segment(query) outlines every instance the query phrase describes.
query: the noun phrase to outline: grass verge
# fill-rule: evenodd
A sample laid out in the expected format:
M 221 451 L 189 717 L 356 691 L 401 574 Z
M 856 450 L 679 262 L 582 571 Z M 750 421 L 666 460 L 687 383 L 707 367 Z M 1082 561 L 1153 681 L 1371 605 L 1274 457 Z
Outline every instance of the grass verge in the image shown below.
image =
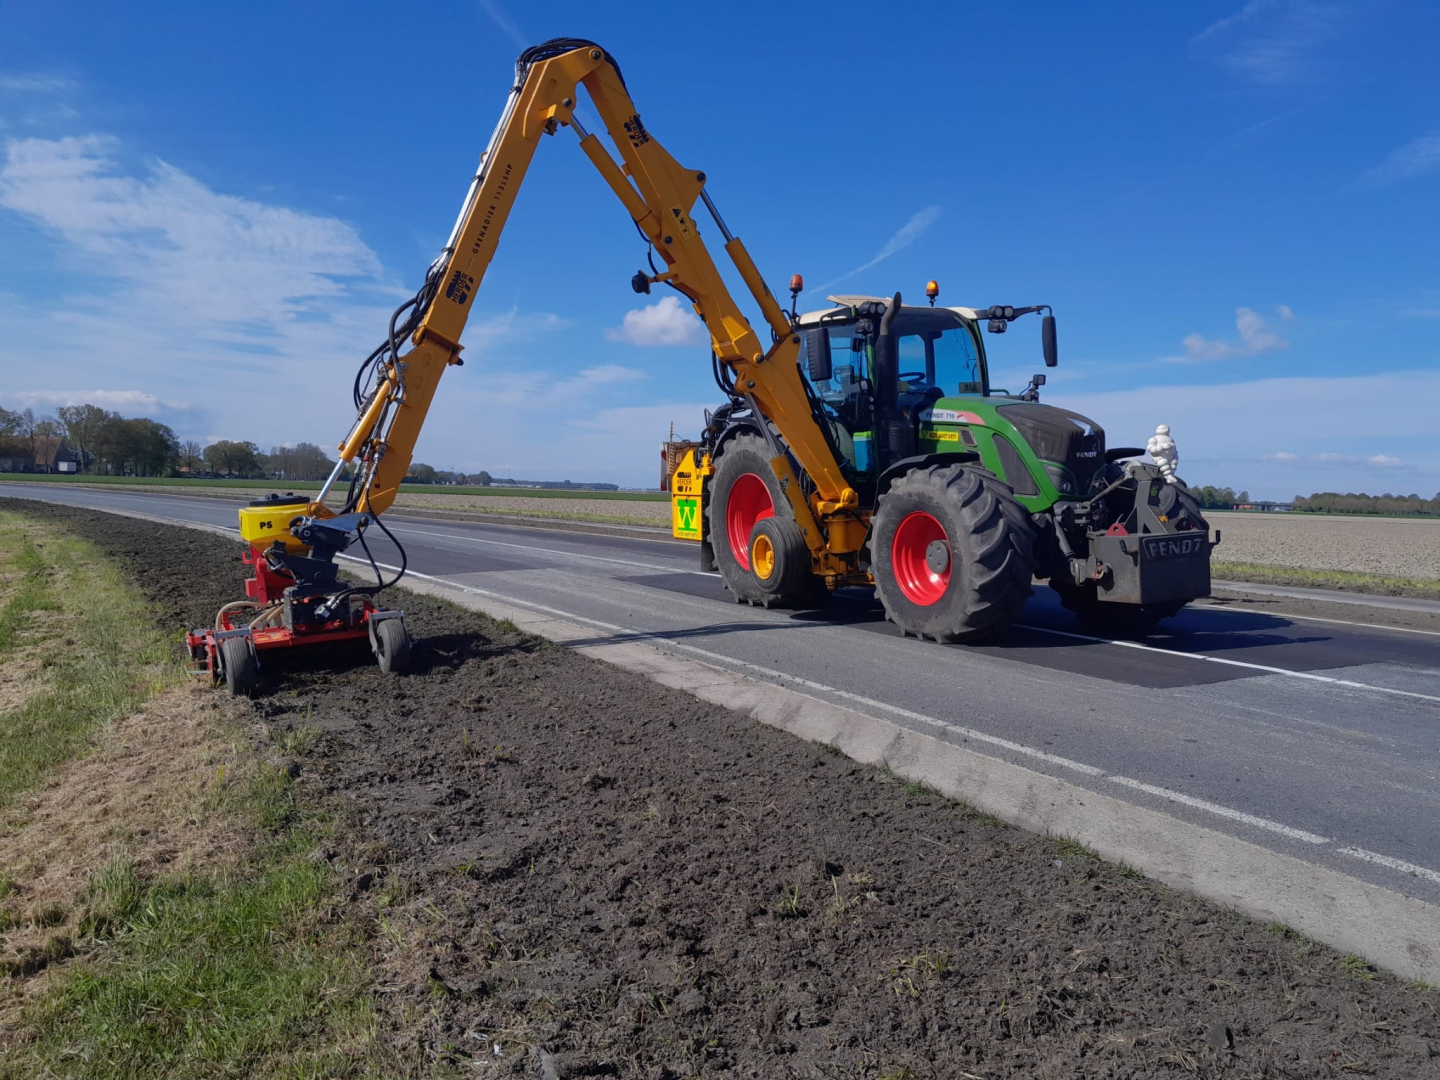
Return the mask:
M 1440 600 L 1440 581 L 1345 571 L 1263 566 L 1245 563 L 1214 562 L 1211 575 L 1217 580 L 1282 585 L 1425 599 Z
M 0 513 L 0 617 L 10 620 L 15 655 L 44 651 L 48 667 L 19 706 L 0 712 L 0 1066 L 0 1080 L 34 1077 L 145 1078 L 205 1076 L 368 1077 L 416 1074 L 376 1033 L 368 954 L 369 920 L 345 902 L 346 884 L 330 819 L 301 796 L 290 769 L 268 763 L 251 742 L 245 707 L 186 684 L 176 650 L 135 588 L 89 544 L 19 515 Z
M 40 550 L 30 538 L 18 529 L 6 529 L 0 526 L 0 573 L 7 579 L 0 611 L 0 656 L 15 650 L 23 630 L 29 627 L 33 612 L 58 609 L 48 581 L 50 570 Z
M 38 658 L 41 676 L 17 707 L 0 713 L 0 806 L 38 782 L 51 768 L 83 751 L 99 728 L 119 718 L 178 676 L 167 643 L 140 597 L 91 545 L 12 514 L 0 514 L 0 566 L 20 580 L 0 611 L 0 654 L 23 648 Z M 39 612 L 54 613 L 40 620 Z
M 199 873 L 144 875 L 130 859 L 112 859 L 91 874 L 74 943 L 83 955 L 51 971 L 50 986 L 20 1014 L 21 1039 L 5 1049 L 0 1079 L 55 1075 L 95 1078 L 206 1076 L 352 1077 L 403 1074 L 398 1062 L 381 1060 L 361 930 L 335 915 L 334 871 L 315 851 L 327 838 L 327 823 L 304 809 L 287 772 L 263 766 L 241 784 L 221 786 L 205 809 L 256 827 L 255 843 L 234 864 Z

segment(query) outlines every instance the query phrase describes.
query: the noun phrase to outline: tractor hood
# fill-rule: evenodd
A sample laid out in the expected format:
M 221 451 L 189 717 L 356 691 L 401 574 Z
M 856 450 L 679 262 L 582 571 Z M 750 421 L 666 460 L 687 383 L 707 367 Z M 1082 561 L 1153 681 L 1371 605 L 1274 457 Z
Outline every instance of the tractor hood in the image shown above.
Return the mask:
M 1104 467 L 1105 435 L 1101 426 L 1083 415 L 1050 405 L 1028 402 L 1016 402 L 996 407 L 997 418 L 1009 423 L 1042 461 L 1055 463 L 1067 468 L 1074 478 L 1077 494 L 1089 491 L 1093 475 Z

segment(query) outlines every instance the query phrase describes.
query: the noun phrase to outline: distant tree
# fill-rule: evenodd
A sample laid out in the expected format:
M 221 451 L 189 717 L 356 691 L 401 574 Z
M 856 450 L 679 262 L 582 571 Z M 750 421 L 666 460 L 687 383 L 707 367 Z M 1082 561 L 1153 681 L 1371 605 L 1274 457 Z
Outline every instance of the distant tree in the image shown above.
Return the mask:
M 178 451 L 178 466 L 193 475 L 203 463 L 204 446 L 196 440 L 188 440 L 179 444 Z
M 413 463 L 405 477 L 405 482 L 424 484 L 432 484 L 436 482 L 437 478 L 436 470 L 431 465 L 420 463 Z
M 81 466 L 85 472 L 96 467 L 97 446 L 100 430 L 111 417 L 118 419 L 117 415 L 91 404 L 61 406 L 57 411 L 60 422 L 64 425 L 70 450 L 79 457 Z
M 33 458 L 37 450 L 36 442 L 38 437 L 37 426 L 39 422 L 36 417 L 32 408 L 27 407 L 19 414 L 20 420 L 20 429 L 18 433 L 21 437 L 28 440 L 30 444 L 30 452 Z
M 173 431 L 169 426 L 147 418 L 138 418 L 124 422 L 130 430 L 133 444 L 132 465 L 133 474 L 139 476 L 162 476 L 172 472 L 179 456 L 179 444 Z
M 99 427 L 94 440 L 96 466 L 102 471 L 113 475 L 163 476 L 172 470 L 179 457 L 179 443 L 169 426 L 147 418 L 128 419 L 110 413 Z
M 318 445 L 302 442 L 292 447 L 284 446 L 272 447 L 270 454 L 265 457 L 265 469 L 274 479 L 291 480 L 318 480 L 327 478 L 335 464 Z
M 483 470 L 474 477 L 474 482 L 480 486 L 490 486 L 493 482 L 492 475 Z
M 0 407 L 0 437 L 7 437 L 18 436 L 21 432 L 22 418 L 20 413 Z
M 1220 488 L 1207 485 L 1199 487 L 1191 487 L 1191 494 L 1195 496 L 1203 509 L 1229 509 L 1238 502 L 1248 502 L 1248 492 L 1242 492 L 1238 497 L 1234 490 L 1228 487 Z
M 219 440 L 204 449 L 204 459 L 208 468 L 213 472 L 222 473 L 227 477 L 252 477 L 262 473 L 259 448 L 252 442 L 246 441 Z
M 60 421 L 52 417 L 46 417 L 37 421 L 35 427 L 36 436 L 45 438 L 64 437 L 67 433 Z
M 1317 492 L 1309 496 L 1297 496 L 1294 501 L 1294 510 L 1307 512 L 1399 516 L 1440 516 L 1440 492 L 1432 499 L 1425 499 L 1417 494 L 1398 496 L 1388 493 L 1376 496 L 1360 493 Z

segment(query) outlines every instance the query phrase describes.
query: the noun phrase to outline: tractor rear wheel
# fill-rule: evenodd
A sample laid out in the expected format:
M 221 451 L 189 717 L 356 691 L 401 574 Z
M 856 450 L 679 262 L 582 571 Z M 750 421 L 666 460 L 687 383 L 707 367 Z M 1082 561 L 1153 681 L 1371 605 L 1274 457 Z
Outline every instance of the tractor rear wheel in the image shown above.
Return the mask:
M 251 697 L 259 685 L 259 670 L 258 659 L 252 639 L 247 636 L 224 638 L 220 643 L 219 659 L 228 692 L 233 695 Z
M 709 536 L 717 568 L 736 602 L 804 608 L 818 607 L 828 595 L 823 582 L 811 572 L 807 546 L 795 523 L 792 509 L 771 468 L 769 447 L 758 434 L 740 433 L 725 444 L 715 462 L 715 472 L 711 480 L 708 513 Z M 768 577 L 758 576 L 752 556 L 752 543 L 758 524 L 773 519 L 785 522 L 793 529 L 765 535 L 772 554 L 781 543 L 790 557 L 781 573 L 772 568 Z M 793 551 L 793 539 L 799 538 L 803 559 Z
M 903 631 L 945 642 L 983 639 L 1001 635 L 1023 608 L 1034 572 L 1033 535 L 1027 512 L 1015 499 L 1009 487 L 987 473 L 956 464 L 919 468 L 895 480 L 879 502 L 872 529 L 871 552 L 876 591 L 889 619 Z

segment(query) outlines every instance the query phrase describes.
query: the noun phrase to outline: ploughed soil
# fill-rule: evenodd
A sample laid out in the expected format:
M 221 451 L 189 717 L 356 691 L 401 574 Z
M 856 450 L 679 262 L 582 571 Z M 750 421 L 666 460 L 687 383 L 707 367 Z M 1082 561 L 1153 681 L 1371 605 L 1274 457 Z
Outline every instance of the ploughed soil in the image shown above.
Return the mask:
M 336 865 L 354 880 L 343 905 L 374 932 L 378 1001 L 398 1039 L 469 1075 L 678 1077 L 1206 1077 L 1440 1076 L 1440 997 L 1288 932 L 1144 880 L 1073 845 L 1019 831 L 844 757 L 428 597 L 395 592 L 417 644 L 411 676 L 385 679 L 363 650 L 265 666 L 266 688 L 253 707 L 268 723 L 317 733 L 296 765 L 302 784 L 337 808 L 351 835 Z M 218 537 L 75 509 L 4 500 L 0 505 L 67 523 L 130 568 L 173 626 L 204 625 L 221 602 L 242 595 L 238 547 Z

